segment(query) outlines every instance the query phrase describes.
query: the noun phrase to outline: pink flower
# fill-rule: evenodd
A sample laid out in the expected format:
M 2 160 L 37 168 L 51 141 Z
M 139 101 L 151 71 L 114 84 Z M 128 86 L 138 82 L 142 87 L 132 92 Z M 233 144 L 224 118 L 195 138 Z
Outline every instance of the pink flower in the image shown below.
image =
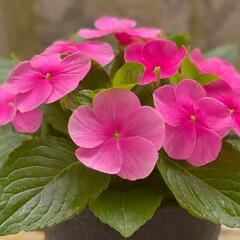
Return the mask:
M 162 79 L 170 77 L 175 75 L 182 61 L 186 54 L 186 50 L 184 46 L 179 49 L 179 51 L 175 43 L 169 40 L 153 40 L 148 42 L 144 45 L 140 44 L 135 44 L 131 45 L 126 49 L 125 54 L 125 62 L 139 62 L 145 66 L 145 72 L 140 82 L 143 85 L 153 82 L 158 80 L 155 71 L 158 68 L 160 72 L 160 78 Z
M 104 66 L 108 64 L 112 61 L 114 57 L 114 53 L 112 48 L 108 43 L 91 41 L 78 43 L 75 43 L 71 41 L 64 41 L 60 40 L 55 42 L 44 51 L 46 53 L 59 53 L 69 55 L 67 54 L 76 53 L 81 53 L 85 54 L 90 58 L 94 60 L 100 64 L 100 65 Z
M 189 55 L 189 56 L 193 64 L 195 64 L 201 73 L 207 73 L 216 75 L 222 80 L 223 80 L 229 84 L 235 92 L 239 95 L 240 93 L 240 75 L 231 63 L 226 60 L 219 58 L 213 58 L 205 59 L 202 54 L 200 50 L 201 49 L 193 49 Z
M 37 55 L 30 60 L 23 62 L 16 66 L 14 70 L 10 74 L 8 82 L 12 91 L 16 94 L 15 103 L 16 107 L 22 112 L 30 111 L 45 103 L 52 103 L 58 100 L 70 92 L 77 88 L 80 81 L 84 79 L 89 70 L 91 65 L 90 60 L 86 55 L 78 53 L 74 53 L 62 59 L 60 58 L 60 54 L 56 53 L 48 54 Z
M 130 91 L 116 88 L 103 91 L 97 94 L 93 101 L 93 108 L 88 106 L 80 106 L 73 114 L 70 118 L 69 125 L 69 133 L 72 139 L 79 147 L 76 151 L 76 155 L 80 162 L 89 167 L 102 172 L 110 174 L 116 174 L 125 179 L 134 180 L 147 177 L 152 171 L 158 158 L 158 151 L 161 147 L 164 139 L 164 123 L 160 114 L 153 108 L 146 106 L 141 106 L 140 102 L 136 95 Z
M 141 41 L 158 38 L 156 37 L 161 34 L 161 30 L 160 29 L 141 27 L 143 28 L 133 28 L 136 26 L 136 22 L 132 20 L 128 19 L 121 19 L 113 17 L 108 16 L 104 16 L 95 21 L 95 25 L 96 29 L 82 29 L 78 32 L 79 36 L 85 39 L 89 39 L 98 38 L 108 35 L 110 35 L 114 34 L 115 36 L 118 40 L 120 44 L 125 45 L 138 41 Z
M 236 95 L 231 88 L 227 83 L 221 80 L 217 80 L 217 81 L 212 82 L 205 86 L 205 89 L 209 97 L 212 97 L 220 101 L 225 104 L 229 110 L 229 111 L 231 115 L 232 123 L 232 127 L 236 134 L 240 135 L 240 97 L 236 96 Z
M 161 87 L 154 92 L 154 100 L 156 109 L 162 114 L 166 124 L 165 140 L 163 147 L 169 156 L 175 159 L 184 159 L 194 166 L 202 166 L 216 159 L 221 149 L 221 143 L 222 137 L 226 135 L 230 129 L 231 124 L 230 113 L 224 104 L 214 98 L 206 97 L 206 93 L 203 87 L 194 80 L 182 80 L 177 86 L 167 85 Z
M 14 104 L 14 94 L 13 94 L 8 90 L 8 86 L 6 85 L 1 85 L 0 88 L 0 126 L 6 125 L 7 124 L 11 122 L 16 130 L 19 132 L 25 133 L 29 133 L 36 132 L 38 129 L 40 127 L 43 115 L 38 109 L 34 109 L 34 110 L 28 112 L 22 113 L 18 110 Z

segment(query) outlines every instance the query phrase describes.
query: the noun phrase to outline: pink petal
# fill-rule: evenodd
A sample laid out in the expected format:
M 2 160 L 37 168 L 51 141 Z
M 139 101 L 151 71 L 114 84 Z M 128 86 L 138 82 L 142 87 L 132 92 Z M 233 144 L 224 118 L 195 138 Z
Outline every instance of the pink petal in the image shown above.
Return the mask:
M 14 119 L 16 111 L 15 107 L 11 105 L 6 104 L 2 104 L 2 106 L 0 102 L 0 126 L 1 126 L 5 125 L 9 123 Z
M 152 40 L 145 44 L 143 50 L 143 56 L 147 61 L 152 63 L 153 65 L 162 67 L 164 68 L 179 64 L 186 54 L 186 50 L 183 46 L 179 51 L 175 43 L 169 40 Z
M 155 166 L 158 159 L 158 153 L 154 145 L 149 141 L 144 138 L 140 137 L 133 137 L 129 138 L 124 138 L 120 140 L 120 145 L 123 163 L 122 161 L 122 167 L 118 175 L 122 178 L 130 180 L 134 180 L 146 178 L 153 170 Z
M 233 91 L 229 85 L 225 82 L 221 80 L 216 80 L 218 81 L 214 81 L 204 86 L 205 89 L 208 97 L 211 97 L 217 99 L 223 103 L 230 109 L 234 109 L 236 104 L 238 101 L 238 99 L 234 96 Z
M 29 112 L 22 113 L 18 111 L 17 112 L 15 117 L 12 123 L 13 123 L 14 128 L 19 132 L 24 133 L 33 133 L 37 131 L 41 125 L 43 115 L 41 111 L 37 109 L 36 109 Z
M 100 18 L 95 22 L 95 26 L 96 28 L 109 33 L 123 32 L 127 30 L 128 29 L 133 28 L 136 24 L 136 22 L 132 20 L 128 19 L 122 19 L 109 16 L 105 16 Z
M 7 82 L 10 86 L 11 91 L 15 92 L 16 93 L 22 93 L 27 91 L 31 89 L 37 84 L 38 84 L 40 76 L 39 77 L 39 73 L 32 68 L 30 61 L 26 61 L 19 64 L 11 71 L 8 79 Z
M 199 48 L 197 48 L 193 49 L 189 54 L 189 57 L 192 63 L 197 66 L 201 73 L 210 73 L 207 64 L 206 66 L 206 61 L 203 56 Z
M 107 139 L 106 135 L 104 135 L 104 130 L 105 130 L 104 126 L 100 123 L 98 121 L 92 108 L 87 106 L 81 106 L 76 110 L 75 110 L 69 120 L 68 129 L 70 135 L 75 144 L 84 148 L 92 148 L 96 147 L 100 145 Z
M 150 107 L 146 106 L 142 107 L 137 109 L 129 118 L 126 125 L 124 127 L 124 131 L 123 135 L 128 137 L 135 136 L 140 136 L 148 140 L 154 144 L 158 151 L 161 147 L 163 143 L 165 135 L 165 127 L 164 122 L 161 115 L 154 109 Z
M 134 44 L 132 44 L 126 48 L 124 57 L 126 62 L 137 62 L 145 65 L 149 65 L 149 64 L 142 56 L 143 45 L 138 43 Z
M 214 161 L 217 157 L 221 149 L 221 139 L 217 134 L 210 130 L 199 125 L 196 125 L 196 142 L 194 150 L 191 156 L 190 156 L 186 159 L 191 165 L 196 166 L 202 166 L 210 162 Z
M 157 36 L 161 34 L 162 31 L 159 29 L 154 28 L 138 27 L 140 28 L 136 28 L 130 29 L 128 30 L 127 33 L 132 36 L 141 38 L 146 39 L 153 39 L 157 37 Z
M 173 127 L 167 124 L 165 126 L 166 131 L 165 132 L 165 141 L 163 145 L 164 149 L 171 158 L 178 159 L 180 160 L 188 158 L 192 153 L 194 149 L 196 141 L 196 135 L 194 125 L 193 123 L 189 121 L 190 122 L 185 121 L 187 122 L 184 122 L 180 125 L 176 127 Z
M 78 50 L 75 43 L 70 41 L 67 41 L 60 40 L 56 41 L 45 50 L 44 53 L 69 53 L 78 52 Z
M 175 90 L 175 94 L 177 103 L 181 105 L 183 107 L 191 111 L 198 103 L 201 98 L 206 96 L 206 93 L 204 89 L 200 84 L 193 80 L 183 80 L 176 86 Z
M 111 129 L 115 129 L 117 131 L 121 131 L 124 123 L 125 123 L 129 116 L 141 106 L 140 102 L 137 96 L 132 92 L 125 89 L 115 88 L 113 89 L 105 90 L 97 94 L 93 100 L 93 107 L 97 117 L 99 121 L 103 123 L 106 127 L 108 125 Z
M 102 30 L 88 29 L 81 29 L 80 31 L 79 29 L 78 35 L 83 38 L 85 39 L 89 39 L 98 38 L 108 35 L 108 33 L 106 32 L 100 31 Z
M 9 91 L 9 85 L 5 84 L 4 85 L 0 85 L 0 126 L 6 125 L 7 124 L 12 121 L 15 115 L 16 111 L 16 109 L 13 104 L 14 96 L 15 95 L 10 92 Z
M 123 32 L 119 33 L 115 33 L 115 36 L 119 43 L 119 44 L 124 45 L 128 45 L 132 43 L 137 42 L 138 39 L 139 41 L 139 39 L 130 35 L 126 32 Z
M 207 97 L 203 97 L 199 102 L 198 106 L 202 116 L 204 122 L 208 128 L 219 134 L 219 135 L 223 137 L 227 135 L 231 128 L 231 117 L 230 113 L 228 109 L 224 104 L 217 100 L 212 98 Z
M 140 80 L 140 84 L 142 85 L 146 85 L 152 82 L 158 81 L 157 80 L 157 78 L 155 72 L 153 71 L 146 70 L 143 75 L 141 79 Z
M 239 136 L 240 136 L 240 113 L 239 111 L 237 112 L 232 114 L 232 119 L 233 129 L 235 133 Z
M 80 162 L 84 164 L 84 165 L 88 167 L 96 170 L 102 172 L 110 174 L 115 174 L 119 172 L 122 166 L 122 162 L 121 153 L 116 139 L 113 138 L 108 140 L 101 145 L 97 147 L 93 148 L 78 148 L 75 153 Z
M 31 90 L 25 93 L 19 93 L 15 98 L 15 104 L 18 110 L 19 110 L 22 112 L 28 112 L 40 106 L 40 105 L 44 103 L 51 93 L 52 92 L 52 88 L 48 81 L 43 80 L 42 82 L 37 85 Z
M 153 97 L 154 101 L 155 108 L 158 110 L 163 117 L 165 122 L 172 126 L 178 126 L 187 115 L 187 113 L 183 108 L 179 107 L 176 101 L 175 92 L 175 87 L 171 85 L 166 85 L 162 87 L 161 87 L 154 91 Z
M 67 94 L 76 89 L 80 81 L 83 80 L 89 71 L 91 66 L 91 63 L 89 59 L 86 55 L 78 53 L 74 53 L 70 55 L 64 58 L 65 59 L 61 62 L 60 67 L 62 70 L 50 79 L 49 82 L 52 86 L 52 91 L 49 97 L 47 98 L 46 103 L 50 103 L 54 102 L 58 100 Z
M 114 56 L 114 53 L 112 48 L 108 43 L 98 42 L 84 42 L 77 45 L 78 50 L 87 55 L 92 59 L 94 60 L 103 66 L 107 65 L 109 63 L 113 60 Z
M 31 67 L 40 73 L 42 73 L 43 78 L 45 74 L 54 72 L 59 70 L 59 66 L 62 61 L 60 53 L 57 53 L 53 52 L 55 53 L 50 53 L 46 54 L 46 53 L 38 55 L 35 55 L 31 60 Z

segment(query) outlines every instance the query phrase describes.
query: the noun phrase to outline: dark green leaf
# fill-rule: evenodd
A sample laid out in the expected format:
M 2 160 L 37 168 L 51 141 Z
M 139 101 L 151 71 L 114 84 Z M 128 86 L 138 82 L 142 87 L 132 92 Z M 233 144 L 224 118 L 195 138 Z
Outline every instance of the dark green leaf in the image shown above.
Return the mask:
M 13 69 L 16 64 L 14 61 L 6 58 L 7 59 L 3 58 L 0 58 L 0 84 L 5 82 L 8 76 L 10 71 Z
M 94 90 L 98 89 L 107 88 L 110 86 L 110 78 L 108 74 L 105 70 L 105 69 L 95 62 L 92 62 L 91 70 L 89 72 L 82 82 L 81 81 L 77 90 L 77 91 L 87 89 Z
M 160 161 L 158 167 L 166 183 L 175 196 L 175 197 L 181 206 L 186 209 L 192 214 L 197 217 L 211 221 L 215 223 L 220 223 L 232 227 L 240 227 L 240 157 L 240 152 L 227 143 L 224 143 L 222 151 L 216 161 L 203 167 L 193 167 L 182 161 L 178 161 L 170 159 L 165 155 L 162 156 Z
M 136 85 L 139 81 L 142 75 L 143 75 L 144 69 L 143 65 L 138 63 L 132 62 L 128 63 L 125 63 L 116 73 L 113 79 L 112 85 L 114 86 L 112 87 L 120 87 L 125 88 L 123 87 L 130 89 Z
M 11 126 L 6 126 L 4 127 L 0 127 L 0 167 L 2 167 L 2 166 L 7 159 L 10 153 L 12 152 L 18 147 L 25 141 L 31 137 L 28 135 L 21 134 L 17 133 L 13 130 Z
M 235 44 L 230 44 L 226 45 L 220 46 L 207 52 L 204 54 L 207 58 L 212 57 L 219 57 L 227 60 L 234 64 L 236 64 L 238 61 L 238 46 Z
M 90 208 L 94 213 L 102 222 L 107 224 L 119 232 L 125 237 L 129 237 L 130 236 L 149 220 L 151 219 L 153 215 L 156 210 L 160 205 L 162 197 L 161 191 L 155 187 L 147 183 L 142 186 L 137 186 L 132 188 L 122 189 L 115 188 L 109 189 L 103 192 L 98 199 L 96 199 L 90 203 Z
M 67 128 L 68 124 L 68 121 L 70 116 L 69 112 L 63 110 L 59 102 L 54 103 L 49 105 L 44 105 L 42 108 L 44 112 L 44 117 L 47 123 L 51 125 L 54 129 L 63 133 L 67 133 L 68 132 Z
M 66 140 L 59 138 L 47 138 L 49 139 L 27 141 L 20 147 L 13 152 L 1 172 L 0 183 L 1 187 L 0 202 L 0 235 L 12 234 L 23 230 L 28 231 L 50 227 L 56 224 L 71 218 L 75 215 L 78 214 L 85 208 L 89 201 L 99 196 L 102 191 L 106 189 L 109 183 L 109 176 L 91 170 L 81 165 L 74 155 L 74 146 Z
M 61 103 L 63 107 L 72 111 L 73 111 L 79 107 L 81 105 L 86 105 L 90 106 L 92 105 L 92 101 L 95 96 L 98 92 L 102 91 L 104 89 L 97 89 L 95 90 L 81 90 L 77 91 L 77 90 L 70 94 L 64 97 L 61 101 Z
M 133 88 L 133 92 L 135 92 L 135 93 L 139 98 L 143 106 L 144 105 L 153 106 L 153 95 L 152 97 L 154 89 L 154 88 L 152 84 L 148 84 L 148 85 L 141 86 L 143 85 L 138 85 Z
M 124 65 L 125 62 L 124 57 L 124 51 L 122 50 L 120 50 L 116 55 L 113 61 L 112 62 L 109 67 L 110 67 L 110 74 L 111 78 L 114 77 L 115 74 L 118 70 L 119 69 L 123 66 L 121 65 Z

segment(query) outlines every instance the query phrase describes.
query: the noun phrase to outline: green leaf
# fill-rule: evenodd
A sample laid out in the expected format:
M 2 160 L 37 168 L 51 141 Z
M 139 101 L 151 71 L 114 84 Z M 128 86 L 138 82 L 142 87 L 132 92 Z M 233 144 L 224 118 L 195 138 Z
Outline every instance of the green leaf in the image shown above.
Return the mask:
M 140 100 L 143 106 L 144 105 L 153 106 L 153 96 L 154 88 L 152 84 L 147 84 L 149 85 L 143 85 L 145 86 L 139 85 L 138 85 L 133 88 L 133 92 L 137 95 Z
M 230 145 L 224 142 L 222 151 L 217 160 L 212 163 L 202 167 L 193 167 L 182 161 L 178 161 L 170 159 L 165 155 L 162 156 L 158 166 L 163 178 L 180 205 L 196 217 L 212 221 L 214 223 L 220 223 L 232 227 L 240 227 L 240 160 L 240 153 Z
M 70 113 L 66 111 L 64 111 L 59 103 L 60 102 L 58 102 L 51 104 L 42 106 L 43 111 L 44 113 L 44 117 L 47 123 L 51 125 L 54 129 L 62 133 L 68 133 L 68 122 L 70 115 Z
M 190 37 L 189 35 L 181 34 L 175 34 L 171 36 L 170 39 L 171 40 L 176 43 L 177 46 L 179 47 L 184 46 L 188 47 L 190 44 Z
M 15 149 L 20 146 L 23 142 L 30 138 L 30 136 L 28 135 L 21 134 L 17 133 L 13 130 L 11 126 L 7 126 L 3 127 L 0 127 L 0 169 L 4 163 L 8 158 L 9 154 Z
M 99 89 L 106 88 L 110 87 L 110 78 L 108 74 L 103 67 L 102 67 L 97 63 L 93 61 L 92 60 L 92 64 L 91 69 L 83 81 L 81 81 L 77 90 L 77 91 L 87 89 L 94 90 Z
M 102 222 L 107 224 L 119 232 L 125 237 L 129 237 L 143 225 L 152 218 L 153 214 L 160 205 L 162 197 L 161 193 L 153 186 L 146 184 L 144 186 L 140 186 L 128 189 L 119 189 L 113 188 L 105 191 L 96 199 L 90 203 L 90 208 L 94 213 Z
M 111 78 L 113 78 L 118 69 L 119 69 L 123 66 L 125 62 L 124 57 L 124 50 L 120 50 L 116 55 L 114 59 L 110 65 L 109 66 L 110 70 L 109 70 Z
M 13 69 L 16 64 L 14 61 L 6 58 L 0 58 L 0 84 L 5 82 L 8 76 L 10 71 Z
M 143 65 L 135 62 L 131 62 L 129 63 L 125 63 L 116 73 L 113 79 L 113 81 L 112 83 L 113 87 L 120 87 L 125 88 L 123 87 L 130 89 L 134 87 L 139 81 L 142 75 L 143 75 L 144 69 Z
M 89 201 L 99 196 L 101 192 L 107 188 L 109 183 L 109 176 L 103 174 L 84 167 L 75 157 L 74 152 L 75 148 L 69 141 L 59 138 L 48 138 L 40 140 L 37 139 L 26 142 L 12 153 L 1 172 L 0 181 L 1 190 L 0 197 L 0 235 L 4 235 L 16 233 L 22 231 L 30 231 L 52 226 L 73 217 L 81 212 L 85 208 Z
M 225 141 L 232 145 L 236 150 L 240 151 L 240 139 L 237 135 L 233 135 L 232 138 L 226 139 Z
M 212 57 L 219 57 L 227 60 L 234 64 L 237 64 L 238 60 L 238 46 L 235 44 L 228 44 L 226 45 L 220 46 L 207 52 L 204 54 L 207 58 Z
M 197 81 L 201 84 L 206 84 L 210 82 L 218 79 L 218 77 L 212 74 L 201 74 L 198 69 L 191 61 L 188 56 L 186 56 L 183 61 L 181 67 L 181 77 L 178 76 L 177 78 L 171 78 L 171 81 L 178 80 L 178 82 L 183 79 L 193 79 Z
M 83 90 L 75 91 L 72 93 L 64 97 L 61 101 L 61 103 L 63 107 L 72 111 L 73 111 L 79 107 L 80 105 L 84 105 L 91 106 L 92 104 L 93 99 L 96 95 L 99 92 L 103 90 L 104 89 L 98 89 L 94 90 Z

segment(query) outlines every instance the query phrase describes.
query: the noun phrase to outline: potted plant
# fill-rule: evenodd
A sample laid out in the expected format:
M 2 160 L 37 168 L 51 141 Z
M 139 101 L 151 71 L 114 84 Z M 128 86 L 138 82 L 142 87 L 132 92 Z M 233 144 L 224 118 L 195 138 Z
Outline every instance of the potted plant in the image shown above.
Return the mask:
M 199 49 L 192 49 L 188 36 L 179 34 L 171 35 L 164 33 L 159 29 L 142 27 L 135 27 L 135 21 L 106 16 L 96 20 L 94 29 L 82 29 L 70 39 L 55 42 L 41 53 L 26 61 L 1 59 L 0 72 L 0 143 L 1 170 L 0 175 L 0 236 L 25 231 L 44 229 L 47 239 L 105 239 L 178 239 L 213 240 L 218 238 L 221 223 L 230 227 L 240 227 L 240 137 L 240 76 L 235 67 L 237 49 L 233 44 L 217 48 L 203 55 Z

